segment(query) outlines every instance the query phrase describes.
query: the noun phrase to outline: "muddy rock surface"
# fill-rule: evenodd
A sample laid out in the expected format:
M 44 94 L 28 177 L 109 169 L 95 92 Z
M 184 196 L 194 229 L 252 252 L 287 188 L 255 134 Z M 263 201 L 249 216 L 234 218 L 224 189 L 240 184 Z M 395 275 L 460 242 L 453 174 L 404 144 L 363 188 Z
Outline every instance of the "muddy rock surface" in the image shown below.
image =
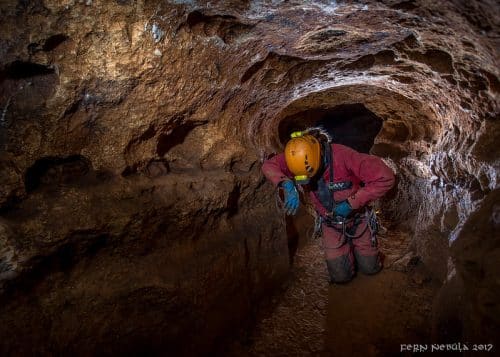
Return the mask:
M 259 303 L 277 291 L 301 263 L 290 241 L 290 225 L 275 205 L 275 191 L 259 171 L 263 160 L 282 149 L 290 132 L 317 123 L 344 122 L 339 140 L 355 143 L 384 159 L 396 172 L 399 184 L 380 204 L 392 226 L 408 234 L 408 256 L 395 252 L 402 266 L 415 257 L 441 286 L 433 303 L 431 331 L 439 338 L 472 338 L 479 335 L 492 342 L 498 330 L 498 238 L 499 114 L 499 7 L 495 1 L 280 1 L 101 1 L 5 0 L 0 3 L 0 285 L 0 354 L 104 354 L 135 353 L 191 355 L 220 349 L 242 329 L 251 329 Z M 390 270 L 365 284 L 409 286 L 403 273 Z M 311 337 L 323 333 L 314 322 L 308 331 Z M 458 296 L 462 308 L 449 308 Z M 324 290 L 334 301 L 336 292 Z M 317 341 L 310 348 L 320 351 Z
M 307 231 L 300 231 L 301 244 L 295 257 L 290 284 L 283 295 L 277 296 L 269 312 L 263 311 L 258 324 L 253 332 L 233 345 L 227 356 L 373 356 L 400 356 L 401 344 L 429 344 L 432 340 L 432 302 L 439 285 L 409 248 L 410 237 L 408 233 L 393 229 L 379 237 L 379 246 L 384 258 L 384 269 L 375 276 L 368 276 L 358 273 L 351 283 L 338 285 L 329 283 L 320 240 L 309 237 Z

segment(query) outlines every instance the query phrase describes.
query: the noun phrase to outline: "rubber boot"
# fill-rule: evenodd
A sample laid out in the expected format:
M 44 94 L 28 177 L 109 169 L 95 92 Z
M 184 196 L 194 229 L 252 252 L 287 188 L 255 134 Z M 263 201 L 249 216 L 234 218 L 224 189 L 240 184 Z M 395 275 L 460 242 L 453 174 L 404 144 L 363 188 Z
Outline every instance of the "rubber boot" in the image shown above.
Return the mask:
M 328 270 L 330 277 L 330 283 L 344 283 L 348 282 L 352 279 L 354 274 L 354 270 L 350 259 L 348 255 L 343 255 L 336 258 L 326 260 Z
M 382 265 L 380 259 L 379 254 L 368 256 L 362 255 L 355 251 L 354 254 L 356 258 L 358 269 L 360 271 L 364 274 L 371 275 L 378 273 L 382 269 Z

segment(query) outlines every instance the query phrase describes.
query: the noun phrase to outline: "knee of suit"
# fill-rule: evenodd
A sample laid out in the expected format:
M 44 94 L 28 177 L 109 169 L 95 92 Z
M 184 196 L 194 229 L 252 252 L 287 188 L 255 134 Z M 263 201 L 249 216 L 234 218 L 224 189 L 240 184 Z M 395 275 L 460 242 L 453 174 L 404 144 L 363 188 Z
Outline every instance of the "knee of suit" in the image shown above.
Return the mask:
M 370 275 L 378 273 L 382 269 L 382 265 L 380 259 L 379 254 L 373 255 L 368 256 L 360 254 L 357 252 L 355 252 L 356 262 L 357 262 L 358 270 L 365 274 Z
M 350 259 L 349 255 L 343 255 L 333 259 L 326 259 L 328 271 L 330 276 L 330 281 L 333 283 L 344 283 L 349 281 L 353 278 L 354 272 L 354 268 Z

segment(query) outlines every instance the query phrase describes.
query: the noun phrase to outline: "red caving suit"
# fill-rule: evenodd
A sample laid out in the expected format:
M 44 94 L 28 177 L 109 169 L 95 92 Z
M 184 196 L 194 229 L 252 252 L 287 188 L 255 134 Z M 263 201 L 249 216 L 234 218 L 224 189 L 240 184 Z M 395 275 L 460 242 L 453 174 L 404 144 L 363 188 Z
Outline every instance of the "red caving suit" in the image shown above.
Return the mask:
M 336 203 L 347 199 L 354 211 L 362 208 L 371 202 L 383 196 L 394 185 L 395 179 L 393 172 L 379 157 L 358 152 L 348 147 L 338 144 L 331 144 L 334 166 L 334 182 L 352 181 L 352 187 L 341 191 L 334 191 L 333 196 Z M 322 239 L 327 261 L 343 256 L 349 260 L 345 262 L 353 272 L 354 270 L 354 253 L 356 257 L 362 256 L 369 257 L 378 256 L 378 250 L 376 246 L 372 246 L 370 230 L 366 228 L 367 223 L 365 218 L 356 229 L 356 236 L 365 230 L 360 237 L 352 240 L 352 244 L 342 244 L 343 234 L 323 223 L 322 228 Z M 265 161 L 262 168 L 264 174 L 276 187 L 282 180 L 293 179 L 293 175 L 289 170 L 286 164 L 284 154 L 279 154 Z M 320 216 L 325 217 L 327 210 L 321 203 L 315 191 L 309 191 L 310 198 Z M 324 181 L 329 182 L 329 170 L 327 168 L 323 175 Z M 359 184 L 363 182 L 363 187 Z

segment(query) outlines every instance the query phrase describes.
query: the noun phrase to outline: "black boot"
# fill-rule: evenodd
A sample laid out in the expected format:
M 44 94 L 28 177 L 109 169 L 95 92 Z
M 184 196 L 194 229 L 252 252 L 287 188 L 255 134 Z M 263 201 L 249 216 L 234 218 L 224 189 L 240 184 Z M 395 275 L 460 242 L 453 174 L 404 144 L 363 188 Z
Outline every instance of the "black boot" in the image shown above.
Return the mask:
M 380 259 L 379 254 L 371 256 L 366 256 L 362 255 L 355 251 L 354 254 L 355 255 L 358 269 L 360 271 L 364 274 L 371 275 L 378 273 L 382 269 L 382 265 Z
M 354 274 L 354 270 L 351 262 L 348 255 L 344 255 L 333 259 L 326 260 L 327 266 L 329 272 L 330 278 L 330 283 L 345 283 L 351 280 Z

